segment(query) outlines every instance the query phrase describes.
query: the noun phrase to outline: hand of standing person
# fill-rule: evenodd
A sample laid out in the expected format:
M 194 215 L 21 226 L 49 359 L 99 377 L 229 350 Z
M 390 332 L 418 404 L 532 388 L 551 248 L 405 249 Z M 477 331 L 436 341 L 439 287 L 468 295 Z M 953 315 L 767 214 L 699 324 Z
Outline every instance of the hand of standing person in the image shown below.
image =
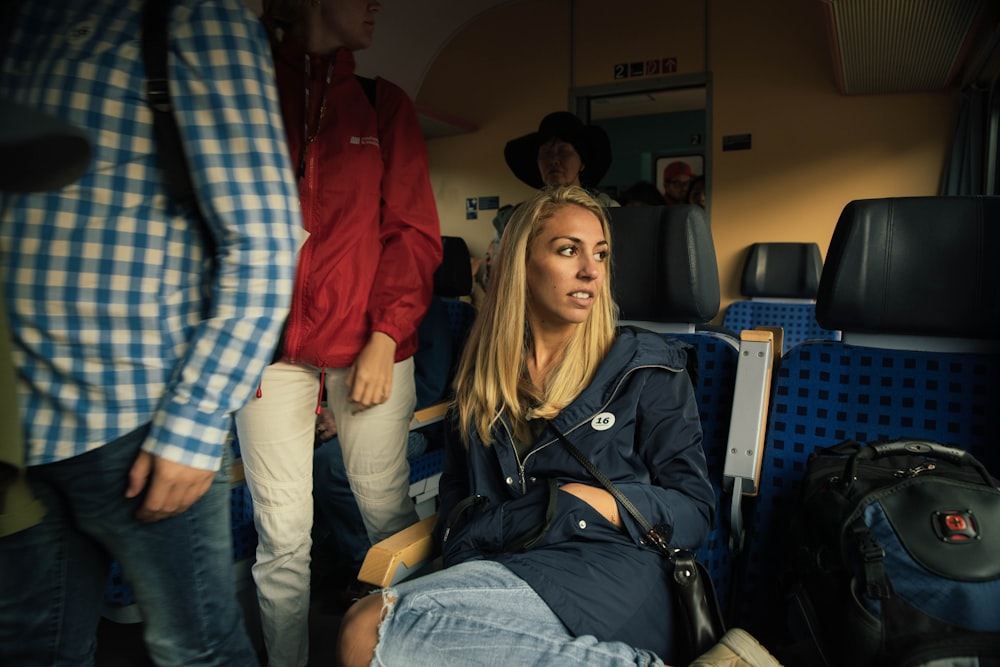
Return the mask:
M 336 436 L 338 432 L 336 422 L 329 407 L 323 406 L 316 419 L 316 443 L 324 443 L 330 440 Z
M 357 413 L 387 401 L 392 391 L 393 370 L 396 347 L 396 341 L 386 334 L 376 331 L 371 336 L 351 367 L 346 380 L 349 392 L 349 400 L 356 405 L 352 412 Z
M 185 511 L 206 493 L 212 484 L 216 471 L 199 469 L 158 457 L 147 452 L 140 451 L 129 473 L 129 481 L 125 498 L 134 498 L 148 487 L 147 493 L 142 505 L 136 513 L 137 518 L 145 522 L 153 522 L 179 515 Z

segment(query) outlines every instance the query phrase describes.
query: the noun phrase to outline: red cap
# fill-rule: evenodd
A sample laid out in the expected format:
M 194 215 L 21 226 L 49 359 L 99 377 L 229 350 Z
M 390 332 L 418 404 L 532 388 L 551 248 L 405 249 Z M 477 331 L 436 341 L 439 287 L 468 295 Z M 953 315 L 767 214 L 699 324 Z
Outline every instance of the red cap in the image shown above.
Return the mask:
M 675 161 L 668 164 L 665 168 L 663 178 L 664 182 L 670 181 L 675 177 L 679 175 L 685 175 L 692 178 L 695 176 L 690 167 L 686 162 L 680 161 Z

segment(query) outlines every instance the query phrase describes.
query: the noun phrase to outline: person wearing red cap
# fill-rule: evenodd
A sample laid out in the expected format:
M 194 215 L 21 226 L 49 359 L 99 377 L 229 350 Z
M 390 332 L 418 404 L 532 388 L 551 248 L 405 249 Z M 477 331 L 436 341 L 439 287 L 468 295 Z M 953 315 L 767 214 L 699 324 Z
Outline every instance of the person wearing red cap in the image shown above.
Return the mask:
M 688 191 L 691 181 L 695 175 L 687 163 L 679 160 L 670 163 L 665 167 L 663 180 L 664 188 L 664 201 L 667 205 L 682 204 L 688 204 Z

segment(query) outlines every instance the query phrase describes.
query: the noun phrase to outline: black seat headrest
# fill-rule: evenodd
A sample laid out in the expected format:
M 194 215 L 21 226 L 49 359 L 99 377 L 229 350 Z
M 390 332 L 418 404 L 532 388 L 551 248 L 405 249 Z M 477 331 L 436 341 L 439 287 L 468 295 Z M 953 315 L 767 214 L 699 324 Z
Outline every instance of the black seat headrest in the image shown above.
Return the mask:
M 744 266 L 741 281 L 741 293 L 747 297 L 761 297 L 815 299 L 819 284 L 823 262 L 819 247 L 817 243 L 767 242 L 751 244 Z
M 434 275 L 434 294 L 441 297 L 456 298 L 470 295 L 472 288 L 471 257 L 466 243 L 463 238 L 454 236 L 442 236 L 443 257 L 441 263 Z
M 1000 197 L 912 197 L 860 200 L 849 203 L 840 216 L 829 247 L 817 297 L 817 319 L 825 328 L 867 333 L 972 338 L 1000 338 L 1000 264 L 996 256 L 1000 243 Z
M 609 208 L 612 243 L 612 288 L 619 307 L 621 319 L 700 324 L 707 322 L 717 315 L 720 302 L 720 290 L 715 249 L 708 221 L 700 207 L 685 205 L 668 206 L 638 206 Z

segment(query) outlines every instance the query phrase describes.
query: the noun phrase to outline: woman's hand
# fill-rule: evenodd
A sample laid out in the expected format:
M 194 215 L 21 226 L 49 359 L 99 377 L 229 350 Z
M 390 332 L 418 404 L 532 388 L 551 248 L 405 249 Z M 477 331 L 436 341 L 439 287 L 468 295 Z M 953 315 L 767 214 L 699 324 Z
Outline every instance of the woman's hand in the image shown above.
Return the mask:
M 346 380 L 349 394 L 348 398 L 354 404 L 353 413 L 357 413 L 387 401 L 391 393 L 396 347 L 396 341 L 386 334 L 377 331 L 372 333 L 368 341 L 349 370 Z
M 620 515 L 617 502 L 610 492 L 602 488 L 595 487 L 580 483 L 568 483 L 559 487 L 561 491 L 569 493 L 584 501 L 611 523 L 620 528 L 624 528 L 624 523 Z

